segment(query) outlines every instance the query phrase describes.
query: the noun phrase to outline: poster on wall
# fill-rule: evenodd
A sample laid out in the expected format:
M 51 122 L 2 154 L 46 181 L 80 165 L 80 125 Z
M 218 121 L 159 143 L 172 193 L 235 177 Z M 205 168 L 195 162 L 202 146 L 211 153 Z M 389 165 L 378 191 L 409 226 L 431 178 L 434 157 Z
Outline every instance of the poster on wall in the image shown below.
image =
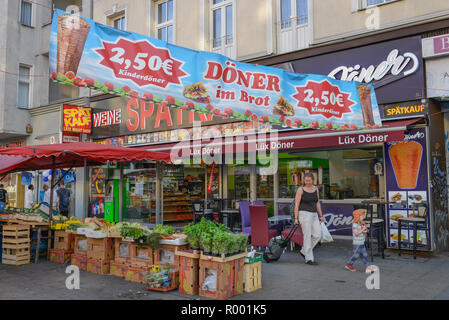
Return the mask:
M 387 225 L 388 247 L 397 247 L 399 237 L 398 230 L 398 219 L 402 217 L 413 217 L 414 206 L 418 205 L 428 205 L 429 201 L 428 192 L 428 187 L 426 134 L 425 128 L 408 130 L 405 134 L 404 142 L 386 143 L 385 148 L 386 158 L 385 162 L 386 182 L 386 187 L 388 199 L 387 216 Z M 413 228 L 402 228 L 401 235 L 401 247 L 408 248 L 412 248 L 413 240 Z M 418 231 L 418 244 L 427 244 L 427 240 L 424 232 Z
M 100 167 L 93 167 L 91 170 L 91 189 L 89 209 L 89 217 L 93 217 L 104 218 L 104 214 L 105 212 L 104 208 L 105 202 L 105 178 L 106 178 L 104 169 Z
M 188 49 L 131 32 L 124 32 L 60 10 L 55 10 L 51 30 L 49 54 L 51 79 L 57 83 L 89 88 L 118 96 L 134 98 L 133 105 L 128 106 L 134 112 L 149 115 L 158 110 L 168 115 L 170 108 L 196 111 L 204 114 L 247 121 L 269 123 L 288 127 L 338 130 L 371 128 L 381 126 L 380 114 L 373 85 L 340 80 L 320 75 L 291 73 L 278 68 L 238 62 L 219 54 Z M 129 125 L 140 126 L 137 119 Z
M 90 134 L 92 129 L 92 117 L 91 108 L 87 107 L 78 106 L 70 105 L 63 105 L 63 122 L 62 120 L 63 126 L 63 132 L 79 133 L 83 133 Z

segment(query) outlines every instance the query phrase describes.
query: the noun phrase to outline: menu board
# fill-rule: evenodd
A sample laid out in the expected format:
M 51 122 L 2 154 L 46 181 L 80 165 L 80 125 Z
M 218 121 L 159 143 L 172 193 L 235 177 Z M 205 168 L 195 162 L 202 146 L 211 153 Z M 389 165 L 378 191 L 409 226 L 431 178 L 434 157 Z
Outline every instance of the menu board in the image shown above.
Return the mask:
M 406 130 L 404 142 L 386 143 L 386 161 L 385 165 L 386 175 L 386 186 L 388 199 L 387 218 L 387 235 L 389 247 L 397 247 L 398 239 L 398 219 L 402 217 L 413 217 L 413 206 L 416 204 L 428 204 L 428 186 L 426 138 L 426 133 L 425 128 Z M 408 228 L 403 227 L 401 233 L 402 242 L 401 247 L 408 248 L 412 248 L 413 244 L 413 231 L 412 227 Z M 417 234 L 418 244 L 427 244 L 426 234 L 424 230 L 418 230 Z

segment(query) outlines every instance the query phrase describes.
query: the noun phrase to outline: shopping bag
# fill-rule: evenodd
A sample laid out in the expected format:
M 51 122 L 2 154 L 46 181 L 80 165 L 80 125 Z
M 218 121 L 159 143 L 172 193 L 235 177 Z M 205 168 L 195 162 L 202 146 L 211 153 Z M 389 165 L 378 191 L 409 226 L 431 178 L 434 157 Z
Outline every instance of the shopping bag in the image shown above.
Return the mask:
M 321 222 L 321 243 L 324 243 L 333 242 L 333 239 L 324 222 Z

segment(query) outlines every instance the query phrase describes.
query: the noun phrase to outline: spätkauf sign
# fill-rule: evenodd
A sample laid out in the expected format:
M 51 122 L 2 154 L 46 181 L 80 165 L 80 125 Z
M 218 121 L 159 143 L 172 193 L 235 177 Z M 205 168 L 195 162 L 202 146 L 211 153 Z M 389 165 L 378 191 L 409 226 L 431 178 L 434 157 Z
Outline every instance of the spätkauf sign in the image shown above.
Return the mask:
M 378 106 L 373 86 L 360 83 L 337 80 L 324 76 L 308 74 L 294 74 L 275 68 L 237 62 L 218 54 L 187 49 L 131 32 L 117 30 L 80 17 L 57 10 L 54 15 L 50 43 L 50 73 L 53 80 L 60 83 L 90 88 L 107 93 L 141 99 L 147 104 L 143 110 L 151 110 L 161 105 L 247 121 L 257 121 L 293 127 L 337 130 L 370 128 L 380 126 L 381 122 Z

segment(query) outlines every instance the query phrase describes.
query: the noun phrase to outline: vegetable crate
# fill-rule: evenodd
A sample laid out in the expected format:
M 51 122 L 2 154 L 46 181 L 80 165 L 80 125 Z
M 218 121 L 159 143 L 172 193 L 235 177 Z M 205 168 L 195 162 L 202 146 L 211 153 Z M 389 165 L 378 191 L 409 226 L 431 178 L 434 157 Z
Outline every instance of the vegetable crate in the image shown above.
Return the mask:
M 94 238 L 87 238 L 87 258 L 90 259 L 109 261 L 114 259 L 114 244 L 113 239 L 109 238 L 96 239 Z
M 169 263 L 171 265 L 175 267 L 179 267 L 179 256 L 175 254 L 177 249 L 186 249 L 190 246 L 188 245 L 182 245 L 178 246 L 174 245 L 161 244 L 161 245 L 160 249 L 153 251 L 154 252 L 153 259 L 154 260 L 153 264 L 157 265 L 161 265 Z
M 127 241 L 120 239 L 116 239 L 114 240 L 115 250 L 115 255 L 114 261 L 121 264 L 130 265 L 131 263 L 131 250 L 134 243 L 129 241 Z
M 131 265 L 135 267 L 151 267 L 153 264 L 153 252 L 152 248 L 148 245 L 144 245 L 135 243 L 132 243 L 131 248 Z
M 64 263 L 69 260 L 71 259 L 71 255 L 72 253 L 71 251 L 59 250 L 58 250 L 53 249 L 49 250 L 49 259 L 51 262 L 58 263 Z
M 58 250 L 72 251 L 73 253 L 74 247 L 74 234 L 69 233 L 65 231 L 55 231 L 54 240 L 54 244 L 53 249 Z
M 30 262 L 30 227 L 27 225 L 3 225 L 2 248 L 2 264 L 13 265 L 17 266 L 31 263 Z
M 87 256 L 81 256 L 76 254 L 72 254 L 71 257 L 71 265 L 78 266 L 79 269 L 82 270 L 87 271 Z
M 75 235 L 74 252 L 77 256 L 86 256 L 87 258 L 87 239 L 85 235 Z
M 208 298 L 223 300 L 235 295 L 242 294 L 243 292 L 243 277 L 244 259 L 247 253 L 246 251 L 232 256 L 226 257 L 223 255 L 220 257 L 208 256 L 201 253 L 199 263 L 199 295 Z M 214 285 L 215 283 L 215 290 L 213 290 Z
M 127 266 L 126 269 L 125 276 L 125 280 L 134 282 L 146 284 L 146 280 L 144 276 L 148 273 L 149 268 L 142 268 Z
M 179 291 L 186 294 L 193 295 L 198 295 L 199 291 L 199 265 L 200 251 L 192 250 L 176 250 L 176 255 L 179 256 L 179 283 L 180 281 Z
M 87 261 L 87 272 L 88 272 L 100 275 L 108 275 L 110 272 L 110 262 L 108 261 L 88 258 Z
M 110 275 L 111 275 L 119 277 L 125 277 L 127 266 L 124 264 L 119 263 L 112 261 L 110 261 Z

